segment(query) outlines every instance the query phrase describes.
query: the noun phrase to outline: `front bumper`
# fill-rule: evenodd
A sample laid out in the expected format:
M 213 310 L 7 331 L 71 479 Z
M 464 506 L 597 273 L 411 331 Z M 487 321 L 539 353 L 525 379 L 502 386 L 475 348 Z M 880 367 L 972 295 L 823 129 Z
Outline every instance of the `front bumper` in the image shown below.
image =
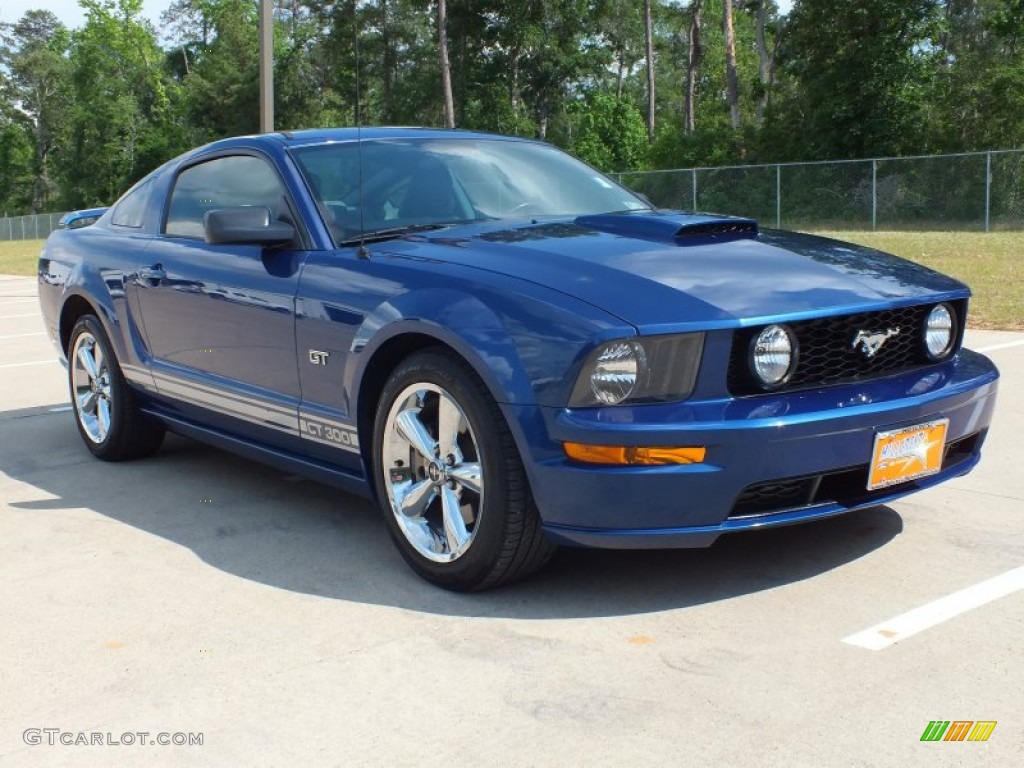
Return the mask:
M 998 372 L 989 359 L 965 349 L 942 367 L 886 378 L 811 391 L 712 401 L 630 407 L 574 409 L 504 406 L 508 420 L 516 426 L 530 483 L 548 536 L 559 543 L 610 548 L 702 547 L 710 545 L 721 533 L 797 523 L 881 504 L 970 471 L 978 462 L 996 399 Z M 946 453 L 940 473 L 872 492 L 866 490 L 868 467 L 876 432 L 949 418 Z M 707 456 L 702 464 L 644 467 L 612 467 L 576 464 L 566 458 L 561 446 L 564 441 L 603 445 L 707 446 Z

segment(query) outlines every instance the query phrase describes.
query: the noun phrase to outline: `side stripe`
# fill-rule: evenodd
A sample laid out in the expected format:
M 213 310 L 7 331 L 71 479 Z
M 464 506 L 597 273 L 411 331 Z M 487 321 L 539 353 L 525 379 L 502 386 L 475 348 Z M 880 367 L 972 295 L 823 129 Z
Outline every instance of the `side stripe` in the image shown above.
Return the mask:
M 203 390 L 198 390 L 187 384 L 160 380 L 158 384 L 160 391 L 223 413 L 229 414 L 250 422 L 271 427 L 288 432 L 297 433 L 297 416 L 294 411 L 290 415 L 255 404 L 242 401 L 230 395 L 209 393 Z
M 294 409 L 255 397 L 246 396 L 238 392 L 208 384 L 195 382 L 191 380 L 167 374 L 163 372 L 154 372 L 153 376 L 157 383 L 165 382 L 169 385 L 184 386 L 197 393 L 236 400 L 239 404 L 248 405 L 257 405 L 261 411 L 274 411 L 283 415 L 295 415 Z
M 152 378 L 161 393 L 259 426 L 271 428 L 287 434 L 349 452 L 358 453 L 360 448 L 358 434 L 354 426 L 297 409 L 293 409 L 205 383 L 198 383 L 162 372 L 152 372 Z M 128 370 L 131 374 L 130 379 L 145 384 L 150 373 L 130 365 Z
M 125 378 L 137 386 L 150 391 L 154 390 L 155 386 L 153 378 L 148 370 L 144 368 L 128 364 L 122 363 L 120 367 Z

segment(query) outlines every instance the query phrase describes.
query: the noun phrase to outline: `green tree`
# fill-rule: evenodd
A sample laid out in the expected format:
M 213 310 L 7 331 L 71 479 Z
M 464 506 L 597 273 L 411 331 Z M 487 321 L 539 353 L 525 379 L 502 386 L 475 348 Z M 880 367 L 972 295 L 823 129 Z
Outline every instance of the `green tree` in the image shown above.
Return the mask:
M 675 167 L 1000 148 L 1024 145 L 1024 0 L 796 0 L 790 14 L 782 17 L 774 0 L 446 0 L 448 56 L 455 123 L 460 127 L 539 137 L 570 148 L 602 168 Z M 82 28 L 68 33 L 48 11 L 32 11 L 16 24 L 0 25 L 0 206 L 8 211 L 107 202 L 149 169 L 195 143 L 258 130 L 257 17 L 255 0 L 175 0 L 163 17 L 163 45 L 140 13 L 140 0 L 81 0 L 87 16 Z M 275 0 L 276 125 L 283 129 L 329 125 L 444 124 L 436 0 Z M 650 147 L 634 145 L 636 116 L 657 127 Z M 645 66 L 648 28 L 655 67 Z M 726 10 L 732 14 L 733 54 L 730 50 Z M 653 102 L 654 114 L 644 117 L 639 107 Z
M 835 3 L 830 0 L 796 0 L 780 53 L 781 68 L 794 86 L 768 110 L 770 145 L 792 159 L 858 158 L 926 150 L 928 130 L 924 120 L 933 91 L 934 74 L 940 58 L 937 45 L 942 31 L 940 6 L 936 0 L 862 0 L 858 2 Z
M 291 129 L 322 126 L 343 122 L 342 113 L 338 108 L 333 71 L 326 59 L 320 41 L 322 37 L 323 23 L 320 13 L 325 3 L 315 1 L 288 0 L 279 4 L 275 30 L 275 120 L 277 129 Z M 251 34 L 257 34 L 254 27 Z
M 574 119 L 574 138 L 570 148 L 573 153 L 586 162 L 604 171 L 616 171 L 639 170 L 646 166 L 648 147 L 647 129 L 643 115 L 637 107 L 623 99 L 616 99 L 613 95 L 597 90 L 572 106 L 571 115 Z
M 47 210 L 55 190 L 50 172 L 51 158 L 67 117 L 67 90 L 70 68 L 66 53 L 68 42 L 67 30 L 50 11 L 30 10 L 16 24 L 0 24 L 0 64 L 9 73 L 0 83 L 8 105 L 7 118 L 12 122 L 7 125 L 5 148 L 10 153 L 10 162 L 16 162 L 18 141 L 12 132 L 20 123 L 32 147 L 32 176 L 29 208 L 34 213 Z M 10 182 L 18 184 L 17 175 Z
M 1019 147 L 1024 145 L 1024 9 L 1024 0 L 978 0 L 970 3 L 947 3 L 944 68 L 939 79 L 939 97 L 936 101 L 935 119 L 938 124 L 938 143 L 946 150 L 962 151 Z
M 185 146 L 187 138 L 173 120 L 174 91 L 167 81 L 163 68 L 165 57 L 158 45 L 153 27 L 140 17 L 141 0 L 79 0 L 87 15 L 84 26 L 73 33 L 70 50 L 71 73 L 69 95 L 72 103 L 60 163 L 65 205 L 74 207 L 110 203 L 136 180 Z
M 728 94 L 728 61 L 725 31 L 724 3 L 693 0 L 686 5 L 665 8 L 656 29 L 660 29 L 659 80 L 659 125 L 650 159 L 652 167 L 665 168 L 736 163 L 755 159 L 756 155 L 749 150 L 757 134 L 756 121 L 757 105 L 761 92 L 759 85 L 759 62 L 755 36 L 756 5 L 735 6 L 733 17 L 734 50 L 740 123 L 735 129 Z
M 33 168 L 34 150 L 29 134 L 22 125 L 12 120 L 0 109 L 0 215 L 17 215 L 31 211 L 33 183 L 34 179 Z
M 192 60 L 182 81 L 184 101 L 184 111 L 189 129 L 197 141 L 208 141 L 229 136 L 257 132 L 259 128 L 258 22 L 257 5 L 249 0 L 183 0 L 179 5 L 182 20 L 178 40 L 186 57 L 191 50 Z
M 615 98 L 622 98 L 628 83 L 636 68 L 646 57 L 645 5 L 625 0 L 604 0 L 594 7 L 594 25 L 601 41 L 601 47 L 610 53 L 611 59 L 609 73 L 613 78 Z M 656 18 L 662 4 L 656 1 L 652 5 L 652 17 Z M 656 37 L 659 30 L 653 29 Z M 609 82 L 605 87 L 611 87 Z

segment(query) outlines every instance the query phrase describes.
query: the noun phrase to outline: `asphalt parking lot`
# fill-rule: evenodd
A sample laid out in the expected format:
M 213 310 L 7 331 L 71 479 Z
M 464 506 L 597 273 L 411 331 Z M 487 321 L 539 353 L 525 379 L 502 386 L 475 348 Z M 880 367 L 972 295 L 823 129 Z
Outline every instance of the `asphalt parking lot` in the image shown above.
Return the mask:
M 639 552 L 563 551 L 546 571 L 524 584 L 482 595 L 459 596 L 428 586 L 406 568 L 369 503 L 173 436 L 154 460 L 118 465 L 97 462 L 83 448 L 68 410 L 64 374 L 42 329 L 33 280 L 0 278 L 0 765 L 455 766 L 803 766 L 1024 765 L 1024 333 L 968 332 L 968 346 L 989 352 L 1003 373 L 996 419 L 982 464 L 973 474 L 897 503 L 810 525 L 723 539 L 711 550 Z M 996 721 L 988 741 L 920 741 L 926 727 L 933 721 Z M 201 734 L 202 744 L 153 744 L 159 734 Z

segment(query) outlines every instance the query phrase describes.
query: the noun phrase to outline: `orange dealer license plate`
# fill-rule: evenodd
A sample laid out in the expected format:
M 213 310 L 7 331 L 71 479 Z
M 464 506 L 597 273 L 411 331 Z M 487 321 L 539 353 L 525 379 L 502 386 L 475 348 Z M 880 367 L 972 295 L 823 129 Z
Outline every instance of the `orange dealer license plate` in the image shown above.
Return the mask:
M 944 419 L 901 429 L 876 433 L 867 488 L 872 490 L 894 485 L 937 473 L 941 468 L 949 419 Z

